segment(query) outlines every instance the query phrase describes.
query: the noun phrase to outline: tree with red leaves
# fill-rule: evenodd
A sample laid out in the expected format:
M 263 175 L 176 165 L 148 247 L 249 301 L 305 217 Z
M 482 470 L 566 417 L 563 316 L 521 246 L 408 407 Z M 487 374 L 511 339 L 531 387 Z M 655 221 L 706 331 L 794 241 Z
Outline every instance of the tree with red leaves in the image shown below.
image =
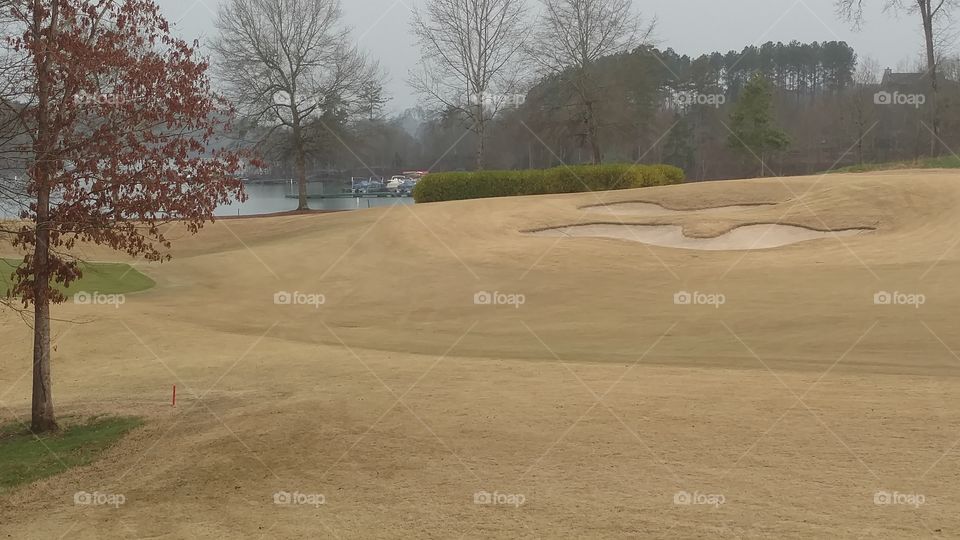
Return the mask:
M 191 45 L 172 36 L 168 24 L 152 0 L 6 0 L 5 7 L 3 74 L 17 74 L 0 85 L 0 125 L 20 131 L 22 137 L 8 136 L 0 170 L 22 170 L 26 199 L 12 235 L 14 245 L 27 254 L 12 276 L 14 285 L 7 295 L 33 308 L 34 330 L 32 432 L 57 430 L 51 391 L 50 354 L 50 305 L 66 300 L 54 284 L 68 285 L 82 276 L 79 262 L 70 252 L 79 243 L 96 243 L 151 261 L 169 260 L 170 241 L 161 230 L 162 225 L 176 220 L 194 234 L 210 219 L 217 205 L 244 198 L 241 182 L 235 177 L 245 157 L 241 150 L 210 150 L 212 139 L 223 128 L 229 112 L 210 88 L 206 62 L 198 57 L 195 43 Z

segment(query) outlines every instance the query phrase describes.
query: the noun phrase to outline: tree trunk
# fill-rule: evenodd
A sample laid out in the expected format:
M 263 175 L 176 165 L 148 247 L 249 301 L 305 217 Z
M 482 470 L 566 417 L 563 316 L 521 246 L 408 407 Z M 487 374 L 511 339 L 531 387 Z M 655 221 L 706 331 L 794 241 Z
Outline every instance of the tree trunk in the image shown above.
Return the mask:
M 929 110 L 931 111 L 931 156 L 936 156 L 938 153 L 938 141 L 940 132 L 939 95 L 939 87 L 935 41 L 933 16 L 930 3 L 926 2 L 926 6 L 921 8 L 921 14 L 923 19 L 923 23 L 927 60 L 927 69 L 931 84 L 931 88 L 932 92 L 930 97 L 931 105 Z
M 298 118 L 294 118 L 293 125 L 294 148 L 295 156 L 295 173 L 297 178 L 298 188 L 298 211 L 309 210 L 307 191 L 305 157 L 301 126 Z
M 477 126 L 476 132 L 478 136 L 478 139 L 476 151 L 476 170 L 483 170 L 485 165 L 485 120 L 482 100 L 481 99 L 477 106 L 478 111 Z
M 54 146 L 55 135 L 50 112 L 50 56 L 45 51 L 39 56 L 42 60 L 37 65 L 37 134 L 33 148 L 34 153 L 31 173 L 37 186 L 36 227 L 35 231 L 33 299 L 34 309 L 34 329 L 33 376 L 31 418 L 31 431 L 38 433 L 57 430 L 53 406 L 50 367 L 50 270 L 49 260 L 50 240 L 50 192 L 51 170 L 50 153 Z M 35 0 L 33 28 L 37 34 L 46 33 L 46 40 L 52 40 L 57 35 L 59 3 L 53 2 L 50 11 L 50 25 L 48 29 L 43 28 L 43 11 L 40 0 Z
M 484 156 L 485 150 L 484 134 L 482 130 L 484 128 L 480 128 L 479 139 L 477 147 L 476 164 L 476 170 L 483 170 L 485 166 L 485 160 Z
M 863 101 L 863 90 L 858 90 L 854 101 L 856 116 L 857 136 L 857 148 L 858 164 L 863 167 L 864 161 L 863 142 L 865 135 L 865 125 Z
M 857 145 L 858 163 L 861 167 L 864 165 L 863 140 L 864 135 L 862 126 L 860 126 L 859 132 L 859 136 Z
M 590 146 L 592 155 L 592 163 L 598 165 L 602 163 L 602 154 L 598 139 L 598 129 L 596 125 L 596 121 L 593 108 L 593 103 L 589 100 L 585 102 L 586 126 L 588 142 Z
M 49 222 L 46 216 L 49 203 L 49 190 L 40 197 L 37 205 L 44 210 L 38 211 L 37 238 L 34 255 L 35 274 L 34 291 L 34 331 L 33 376 L 31 419 L 31 431 L 37 433 L 58 430 L 54 414 L 50 366 L 51 359 L 50 352 L 49 245 Z
M 588 83 L 588 63 L 583 59 L 587 58 L 585 51 L 581 61 L 581 65 L 573 81 L 577 99 L 582 110 L 585 135 L 586 141 L 590 148 L 592 163 L 596 165 L 601 164 L 602 160 L 602 153 L 598 139 L 598 129 L 596 121 L 594 108 Z

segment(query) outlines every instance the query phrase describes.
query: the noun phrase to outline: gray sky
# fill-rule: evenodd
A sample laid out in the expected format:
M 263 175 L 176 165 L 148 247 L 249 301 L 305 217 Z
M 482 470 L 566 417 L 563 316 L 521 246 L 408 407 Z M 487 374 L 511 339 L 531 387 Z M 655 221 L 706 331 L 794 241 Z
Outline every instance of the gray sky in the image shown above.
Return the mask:
M 844 40 L 851 44 L 861 57 L 869 56 L 878 60 L 881 66 L 894 68 L 908 62 L 913 65 L 922 52 L 918 16 L 885 14 L 877 6 L 869 10 L 863 30 L 856 32 L 835 16 L 832 0 L 634 0 L 634 5 L 647 17 L 656 16 L 658 20 L 656 38 L 659 48 L 671 47 L 680 53 L 695 56 L 705 52 L 739 50 L 749 44 L 758 44 L 768 41 L 817 41 Z M 411 6 L 422 4 L 424 0 L 342 0 L 346 21 L 354 30 L 354 39 L 389 71 L 387 90 L 392 98 L 387 110 L 396 112 L 416 104 L 416 99 L 404 82 L 408 72 L 416 64 L 418 53 L 409 32 Z M 187 40 L 200 39 L 202 43 L 213 34 L 214 14 L 221 0 L 158 0 L 159 5 L 179 36 Z M 528 0 L 534 9 L 540 3 L 536 0 Z

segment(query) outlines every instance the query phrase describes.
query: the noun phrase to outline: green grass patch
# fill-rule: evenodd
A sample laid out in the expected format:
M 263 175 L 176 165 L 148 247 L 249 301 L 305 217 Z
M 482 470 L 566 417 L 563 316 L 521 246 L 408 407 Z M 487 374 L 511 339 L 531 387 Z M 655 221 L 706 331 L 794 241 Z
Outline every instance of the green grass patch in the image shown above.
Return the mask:
M 58 285 L 58 289 L 69 295 L 82 291 L 106 294 L 119 294 L 130 293 L 145 290 L 154 286 L 155 282 L 147 276 L 125 263 L 80 263 L 82 277 L 66 288 Z M 11 287 L 11 276 L 15 269 L 23 261 L 12 259 L 0 259 L 0 294 L 4 294 Z
M 831 173 L 849 173 L 868 172 L 888 170 L 909 169 L 942 168 L 949 169 L 960 168 L 960 157 L 951 155 L 937 158 L 924 158 L 917 160 L 881 163 L 871 163 L 846 167 L 829 171 Z
M 36 436 L 28 431 L 28 425 L 17 423 L 0 426 L 0 493 L 18 485 L 28 483 L 63 472 L 69 468 L 88 464 L 95 460 L 101 453 L 133 429 L 143 425 L 143 419 L 136 417 L 95 417 L 79 423 L 65 424 L 59 433 Z

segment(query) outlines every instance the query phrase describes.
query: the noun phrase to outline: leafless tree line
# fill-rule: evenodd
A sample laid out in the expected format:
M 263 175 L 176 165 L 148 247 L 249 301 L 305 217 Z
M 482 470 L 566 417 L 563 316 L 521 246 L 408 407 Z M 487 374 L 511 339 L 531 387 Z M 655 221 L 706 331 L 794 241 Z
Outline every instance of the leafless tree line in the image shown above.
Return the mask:
M 433 106 L 459 112 L 468 122 L 469 129 L 477 134 L 476 168 L 484 168 L 485 126 L 504 104 L 520 91 L 520 56 L 527 38 L 522 31 L 527 8 L 521 0 L 434 0 L 428 3 L 425 10 L 415 10 L 413 28 L 422 53 L 420 69 L 410 76 L 410 85 Z
M 290 130 L 299 195 L 299 209 L 308 209 L 305 165 L 308 140 L 307 124 L 325 115 L 371 115 L 382 103 L 382 73 L 377 63 L 371 60 L 352 43 L 350 29 L 344 25 L 340 0 L 230 0 L 221 7 L 216 24 L 220 36 L 211 44 L 216 58 L 216 74 L 227 90 L 228 97 L 246 118 L 278 127 L 282 126 Z
M 490 122 L 506 108 L 522 103 L 530 87 L 546 79 L 561 80 L 565 103 L 576 119 L 574 130 L 596 164 L 604 160 L 599 109 L 605 92 L 594 72 L 598 60 L 649 45 L 656 21 L 644 19 L 636 10 L 632 0 L 520 0 L 429 0 L 415 11 L 411 30 L 419 45 L 421 62 L 407 79 L 426 108 L 462 122 L 475 143 L 475 167 L 485 167 Z M 271 121 L 290 131 L 293 160 L 300 187 L 301 207 L 306 208 L 305 158 L 308 135 L 305 125 L 335 107 L 348 117 L 382 102 L 382 77 L 375 64 L 350 43 L 350 31 L 343 25 L 340 0 L 230 0 L 219 15 L 220 36 L 215 43 L 220 77 L 234 91 L 230 96 L 246 115 Z M 876 0 L 886 9 L 918 14 L 922 25 L 933 94 L 931 100 L 936 111 L 938 78 L 938 44 L 960 0 Z M 859 25 L 863 22 L 864 0 L 836 0 L 839 15 Z M 930 121 L 934 133 L 939 132 L 940 114 L 934 114 Z
M 632 0 L 541 0 L 539 13 L 532 20 L 525 0 L 429 0 L 425 10 L 415 12 L 413 30 L 421 49 L 422 61 L 419 70 L 411 75 L 410 84 L 428 105 L 456 113 L 467 122 L 469 130 L 477 134 L 476 164 L 479 169 L 484 165 L 485 137 L 486 125 L 503 106 L 521 101 L 525 87 L 536 77 L 560 77 L 573 93 L 582 123 L 583 138 L 591 148 L 593 161 L 599 163 L 602 159 L 595 108 L 597 89 L 591 78 L 591 68 L 600 58 L 634 49 L 647 41 L 653 28 L 652 22 L 644 27 L 640 15 L 634 11 Z
M 926 74 L 929 78 L 931 90 L 931 153 L 936 153 L 941 124 L 940 88 L 941 76 L 939 72 L 942 50 L 952 25 L 954 12 L 960 5 L 960 0 L 867 0 L 866 4 L 881 5 L 884 11 L 902 12 L 919 17 L 922 29 L 926 64 Z M 865 0 L 836 0 L 837 13 L 843 18 L 853 23 L 859 29 L 864 23 L 864 10 Z
M 21 111 L 30 104 L 24 102 L 24 96 L 30 95 L 23 86 L 28 79 L 29 59 L 25 54 L 15 50 L 5 38 L 22 30 L 11 13 L 22 3 L 17 0 L 0 0 L 0 214 L 17 215 L 25 203 L 25 171 L 26 167 L 24 150 L 29 144 L 25 127 L 22 123 Z M 3 226 L 0 222 L 0 232 L 3 232 Z

